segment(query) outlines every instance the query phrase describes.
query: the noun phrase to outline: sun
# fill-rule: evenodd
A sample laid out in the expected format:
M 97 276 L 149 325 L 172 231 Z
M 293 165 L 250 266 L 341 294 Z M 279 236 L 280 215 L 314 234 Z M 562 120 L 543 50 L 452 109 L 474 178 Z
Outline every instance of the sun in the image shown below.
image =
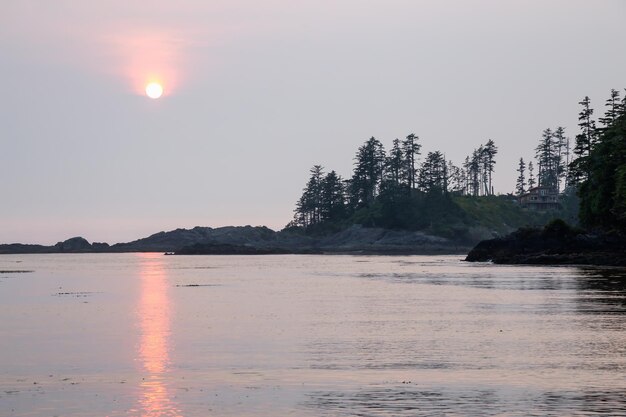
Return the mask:
M 157 82 L 151 82 L 146 85 L 145 91 L 147 96 L 153 99 L 156 99 L 162 96 L 163 92 L 163 88 L 161 84 Z

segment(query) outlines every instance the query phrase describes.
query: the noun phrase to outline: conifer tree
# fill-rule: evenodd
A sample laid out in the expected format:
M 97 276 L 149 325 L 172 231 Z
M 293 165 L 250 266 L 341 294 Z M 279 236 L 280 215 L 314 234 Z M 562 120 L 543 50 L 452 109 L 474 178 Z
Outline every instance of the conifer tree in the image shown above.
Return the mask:
M 425 160 L 422 164 L 419 171 L 418 182 L 419 189 L 427 193 L 432 192 L 447 192 L 447 183 L 446 162 L 442 153 L 438 151 L 434 152 L 429 152 Z
M 448 161 L 446 170 L 448 181 L 448 191 L 455 193 L 463 193 L 464 189 L 465 180 L 463 170 L 457 166 L 451 161 Z
M 582 226 L 600 228 L 606 230 L 618 230 L 626 233 L 626 115 L 619 113 L 613 122 L 606 127 L 595 132 L 598 135 L 585 160 L 586 178 L 578 185 L 578 195 L 580 199 L 579 216 Z
M 355 160 L 355 165 L 351 182 L 351 200 L 356 201 L 357 207 L 367 206 L 373 203 L 378 192 L 384 170 L 385 160 L 385 154 L 383 144 L 377 139 L 372 137 L 359 148 Z
M 466 195 L 472 195 L 472 191 L 471 182 L 472 184 L 470 171 L 472 163 L 469 156 L 465 156 L 465 161 L 463 161 L 463 172 L 464 182 L 463 193 Z
M 607 100 L 605 105 L 607 109 L 604 116 L 598 120 L 603 124 L 605 129 L 613 125 L 619 116 L 621 111 L 621 107 L 620 94 L 617 90 L 611 88 L 610 96 Z
M 567 168 L 569 161 L 569 139 L 565 135 L 565 129 L 560 126 L 554 131 L 553 136 L 554 155 L 553 157 L 554 161 L 553 165 L 554 169 L 554 175 L 556 178 L 556 190 L 558 194 L 561 190 L 561 180 L 567 177 Z
M 482 144 L 479 148 L 474 150 L 471 157 L 470 162 L 468 169 L 468 173 L 470 180 L 471 195 L 476 196 L 480 196 L 481 182 L 481 168 Z
M 483 149 L 483 156 L 482 154 L 484 174 L 486 179 L 488 178 L 488 186 L 484 188 L 486 188 L 486 195 L 490 195 L 493 194 L 492 177 L 495 167 L 495 156 L 498 150 L 493 140 L 488 140 Z
M 404 155 L 404 165 L 402 173 L 402 176 L 409 189 L 415 188 L 416 184 L 417 168 L 416 169 L 417 157 L 420 153 L 421 145 L 418 143 L 419 137 L 412 133 L 411 132 L 401 144 Z
M 394 187 L 400 186 L 402 182 L 403 172 L 405 166 L 404 153 L 399 139 L 395 138 L 393 142 L 392 147 L 389 151 L 386 161 L 385 168 L 385 179 L 390 182 Z
M 592 118 L 593 110 L 590 106 L 590 100 L 587 95 L 579 104 L 583 107 L 579 115 L 579 122 L 580 132 L 575 139 L 575 145 L 573 152 L 577 158 L 570 164 L 570 183 L 577 184 L 589 177 L 589 165 L 588 156 L 595 143 L 595 139 L 597 134 L 595 121 Z
M 557 159 L 560 159 L 560 154 L 557 150 L 556 142 L 554 140 L 554 134 L 550 128 L 544 130 L 539 144 L 536 148 L 536 157 L 538 164 L 538 175 L 537 173 L 538 185 L 541 187 L 548 187 L 555 190 L 557 189 L 558 175 L 556 166 L 558 165 Z
M 295 223 L 304 227 L 307 227 L 321 222 L 322 189 L 323 167 L 320 165 L 316 165 L 311 168 L 309 181 L 303 191 L 303 193 L 296 205 L 294 220 Z
M 321 183 L 321 203 L 320 212 L 322 221 L 330 221 L 340 219 L 345 213 L 344 190 L 343 182 L 340 176 L 333 170 L 324 177 Z
M 523 159 L 524 158 L 520 158 L 518 167 L 517 172 L 519 173 L 516 184 L 516 193 L 519 197 L 525 193 L 526 189 L 525 190 L 526 185 L 525 174 L 526 165 Z
M 536 183 L 534 173 L 534 167 L 532 161 L 529 161 L 528 166 L 528 188 L 529 190 L 535 187 Z

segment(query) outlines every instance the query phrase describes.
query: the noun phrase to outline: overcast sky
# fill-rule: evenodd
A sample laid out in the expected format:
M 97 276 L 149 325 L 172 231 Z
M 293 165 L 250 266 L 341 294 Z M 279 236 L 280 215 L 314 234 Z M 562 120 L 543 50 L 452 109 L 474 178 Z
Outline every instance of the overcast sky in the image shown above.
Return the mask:
M 314 163 L 349 177 L 356 148 L 373 135 L 386 145 L 413 132 L 419 135 L 423 152 L 439 150 L 458 164 L 478 145 L 492 138 L 499 148 L 495 177 L 496 193 L 513 191 L 518 158 L 530 158 L 543 129 L 563 125 L 569 136 L 575 136 L 579 100 L 588 94 L 599 114 L 611 88 L 626 88 L 626 1 L 622 0 L 475 0 L 314 0 L 240 0 L 135 1 L 2 0 L 0 10 L 0 242 L 53 243 L 79 234 L 91 241 L 123 242 L 179 227 L 262 224 L 277 229 L 291 220 L 293 207 Z M 166 93 L 153 101 L 142 92 L 150 78 L 160 78 Z

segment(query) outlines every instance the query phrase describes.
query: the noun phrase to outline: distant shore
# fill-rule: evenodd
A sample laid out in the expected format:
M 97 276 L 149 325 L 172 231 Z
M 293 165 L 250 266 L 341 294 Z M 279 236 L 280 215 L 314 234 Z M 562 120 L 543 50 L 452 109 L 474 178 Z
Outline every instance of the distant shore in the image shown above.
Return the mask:
M 465 254 L 472 248 L 471 243 L 456 241 L 419 232 L 391 230 L 353 226 L 337 233 L 317 237 L 291 231 L 275 231 L 262 226 L 231 226 L 222 228 L 199 227 L 162 232 L 132 242 L 112 244 L 97 242 L 92 243 L 81 237 L 75 237 L 50 246 L 18 243 L 0 245 L 0 254 L 88 253 L 160 252 L 179 255 L 258 255 L 281 254 L 357 254 L 380 255 L 449 254 Z

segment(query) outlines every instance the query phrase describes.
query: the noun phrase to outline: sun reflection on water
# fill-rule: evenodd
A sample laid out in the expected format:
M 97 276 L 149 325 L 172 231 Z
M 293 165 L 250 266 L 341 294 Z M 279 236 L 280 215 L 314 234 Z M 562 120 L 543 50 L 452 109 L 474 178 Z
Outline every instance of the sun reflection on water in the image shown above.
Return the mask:
M 166 376 L 170 359 L 169 357 L 170 320 L 171 309 L 168 291 L 167 275 L 160 254 L 139 254 L 141 266 L 140 276 L 141 280 L 141 293 L 138 308 L 138 317 L 141 336 L 138 351 L 138 358 L 146 375 L 140 384 L 140 416 L 145 417 L 181 417 L 180 411 L 172 401 L 166 382 Z

